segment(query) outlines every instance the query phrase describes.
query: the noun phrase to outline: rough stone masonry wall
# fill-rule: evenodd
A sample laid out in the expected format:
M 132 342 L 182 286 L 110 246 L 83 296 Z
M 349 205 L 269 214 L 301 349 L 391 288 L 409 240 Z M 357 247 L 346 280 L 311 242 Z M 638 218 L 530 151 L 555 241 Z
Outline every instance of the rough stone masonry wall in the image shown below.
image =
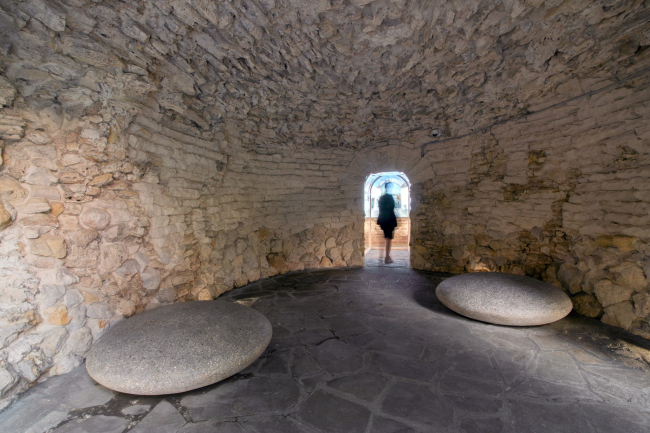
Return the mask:
M 35 118 L 28 109 L 3 110 L 4 163 L 0 168 L 3 219 L 0 234 L 2 285 L 0 376 L 3 393 L 8 398 L 45 375 L 61 374 L 80 364 L 87 349 L 113 322 L 156 305 L 180 301 L 212 299 L 227 290 L 275 274 L 308 268 L 363 265 L 363 212 L 348 205 L 356 190 L 339 186 L 340 169 L 334 164 L 338 155 L 327 152 L 287 155 L 250 153 L 241 147 L 236 126 L 227 129 L 229 138 L 214 142 L 202 140 L 182 125 L 165 122 L 155 101 L 149 99 L 129 121 L 123 131 L 104 122 L 101 116 L 84 116 L 76 120 L 57 106 L 47 108 Z M 44 124 L 54 118 L 54 125 Z
M 160 304 L 183 301 L 212 299 L 228 289 L 279 273 L 315 267 L 356 266 L 363 264 L 363 211 L 354 207 L 355 196 L 362 186 L 345 183 L 346 167 L 338 165 L 346 151 L 311 149 L 307 151 L 274 150 L 252 145 L 243 121 L 224 121 L 212 130 L 190 110 L 181 115 L 169 109 L 170 100 L 182 101 L 183 94 L 172 87 L 158 93 L 166 78 L 148 72 L 150 61 L 134 55 L 125 60 L 108 47 L 85 39 L 83 48 L 70 43 L 69 29 L 61 46 L 53 50 L 49 45 L 64 16 L 73 30 L 86 34 L 98 22 L 87 17 L 66 15 L 37 1 L 26 4 L 40 20 L 29 19 L 27 14 L 8 15 L 0 9 L 0 19 L 15 26 L 15 35 L 3 40 L 2 73 L 0 77 L 0 205 L 0 407 L 41 378 L 64 373 L 80 364 L 87 349 L 116 321 Z
M 650 83 L 646 74 L 621 86 L 519 120 L 494 127 L 490 132 L 430 146 L 427 153 L 435 176 L 413 186 L 414 204 L 412 244 L 412 267 L 453 272 L 498 271 L 538 277 L 562 287 L 571 295 L 576 312 L 628 330 L 650 339 L 650 293 L 648 289 L 650 273 Z
M 439 161 L 419 157 L 419 147 L 436 127 L 454 135 L 486 122 L 525 112 L 529 106 L 547 102 L 558 87 L 570 85 L 574 77 L 624 75 L 647 50 L 645 1 L 505 1 L 501 2 L 341 0 L 296 3 L 292 1 L 117 0 L 0 0 L 0 136 L 4 162 L 0 167 L 0 277 L 0 395 L 5 401 L 41 377 L 66 371 L 79 363 L 88 347 L 114 321 L 160 303 L 192 299 L 208 299 L 229 288 L 273 273 L 316 266 L 362 264 L 362 185 L 366 174 L 399 169 L 417 184 L 432 178 Z

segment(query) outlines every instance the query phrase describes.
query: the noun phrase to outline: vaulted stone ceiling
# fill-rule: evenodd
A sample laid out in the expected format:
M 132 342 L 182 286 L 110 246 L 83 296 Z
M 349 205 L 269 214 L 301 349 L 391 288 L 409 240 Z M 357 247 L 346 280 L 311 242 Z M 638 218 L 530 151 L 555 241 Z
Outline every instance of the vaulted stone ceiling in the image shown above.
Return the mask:
M 30 63 L 50 65 L 46 71 L 56 78 L 35 87 L 27 78 L 21 92 L 55 93 L 66 107 L 66 88 L 87 87 L 93 79 L 109 99 L 119 100 L 121 93 L 136 100 L 152 95 L 169 116 L 179 118 L 202 131 L 204 136 L 218 132 L 228 118 L 237 122 L 251 146 L 296 146 L 304 145 L 361 147 L 417 135 L 426 136 L 431 129 L 440 128 L 446 136 L 462 134 L 593 89 L 635 71 L 650 42 L 648 5 L 642 1 L 589 0 L 419 1 L 393 0 L 246 0 L 224 1 L 196 0 L 111 1 L 60 0 L 60 4 L 33 0 L 22 2 L 3 1 L 3 27 L 20 29 L 33 16 L 40 20 L 51 37 L 51 46 L 44 46 L 29 32 L 4 34 L 6 54 L 20 58 L 22 67 Z M 68 91 L 68 110 L 83 105 L 84 91 Z M 20 78 L 21 69 L 14 64 L 6 76 Z M 90 72 L 79 71 L 69 59 L 88 65 Z M 105 72 L 119 72 L 119 80 L 108 81 Z

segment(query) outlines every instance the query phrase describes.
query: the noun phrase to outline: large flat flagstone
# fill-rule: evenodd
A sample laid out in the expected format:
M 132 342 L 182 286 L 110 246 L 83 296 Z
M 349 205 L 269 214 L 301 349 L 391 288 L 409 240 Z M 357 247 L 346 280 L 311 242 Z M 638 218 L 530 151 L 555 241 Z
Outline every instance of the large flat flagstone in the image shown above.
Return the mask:
M 349 401 L 345 400 L 322 391 L 317 391 L 301 404 L 296 413 L 297 417 L 307 424 L 320 430 L 335 433 L 361 433 L 365 432 L 370 416 L 370 412 L 367 408 Z
M 91 377 L 108 388 L 125 393 L 145 395 L 157 395 L 183 392 L 212 384 L 241 371 L 261 355 L 271 340 L 272 328 L 266 317 L 254 309 L 235 303 L 223 301 L 211 301 L 173 304 L 148 311 L 118 323 L 103 336 L 87 354 L 86 367 Z

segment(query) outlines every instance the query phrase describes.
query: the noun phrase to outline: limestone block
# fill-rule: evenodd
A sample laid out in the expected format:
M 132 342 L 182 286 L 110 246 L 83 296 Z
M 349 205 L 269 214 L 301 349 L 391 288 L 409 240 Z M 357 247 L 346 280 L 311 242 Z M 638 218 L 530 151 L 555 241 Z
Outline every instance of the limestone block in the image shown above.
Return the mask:
M 630 299 L 634 290 L 631 288 L 614 284 L 608 280 L 602 280 L 595 285 L 594 291 L 597 298 L 603 307 L 607 307 Z
M 592 295 L 584 293 L 581 293 L 571 298 L 574 308 L 576 312 L 585 316 L 595 318 L 599 317 L 603 314 L 603 309 L 597 299 Z
M 93 339 L 90 329 L 87 327 L 83 327 L 70 333 L 65 343 L 59 352 L 61 356 L 66 356 L 74 354 L 83 356 L 91 346 Z
M 581 291 L 581 284 L 583 279 L 583 275 L 582 271 L 575 266 L 568 263 L 563 263 L 560 267 L 558 274 L 558 279 L 562 284 L 565 287 L 569 290 L 571 294 L 575 294 Z
M 139 266 L 136 260 L 132 259 L 127 260 L 114 270 L 112 275 L 113 275 L 116 281 L 121 288 L 125 286 L 129 282 L 133 276 L 139 272 Z
M 98 271 L 97 266 L 100 256 L 100 250 L 96 243 L 92 243 L 87 246 L 81 247 L 74 244 L 70 246 L 66 259 L 65 266 L 72 268 L 90 268 Z
M 35 185 L 30 187 L 30 197 L 40 198 L 44 198 L 53 201 L 61 201 L 61 196 L 60 192 L 57 187 L 47 186 L 43 186 Z
M 11 84 L 5 77 L 0 77 L 0 106 L 8 106 L 12 103 L 14 99 L 16 94 L 16 90 Z
M 326 251 L 326 256 L 334 263 L 335 263 L 341 259 L 341 248 L 335 247 L 337 248 L 331 248 L 327 250 Z
M 0 203 L 0 230 L 4 229 L 12 224 L 13 220 L 11 214 L 7 211 L 2 203 Z
M 59 176 L 58 178 L 59 182 L 67 185 L 67 187 L 76 192 L 84 192 L 86 188 L 85 183 L 84 185 L 85 178 L 77 172 L 71 171 L 59 171 Z M 74 189 L 78 189 L 75 191 Z
M 640 291 L 645 289 L 647 285 L 647 282 L 642 268 L 633 263 L 625 262 L 618 266 L 609 269 L 613 277 L 614 282 L 618 284 L 629 288 L 635 291 Z
M 87 317 L 95 319 L 100 319 L 107 320 L 112 318 L 114 314 L 110 307 L 105 303 L 101 302 L 97 302 L 88 306 L 86 312 Z
M 124 240 L 130 234 L 129 227 L 125 224 L 117 224 L 119 225 L 114 225 L 107 228 L 103 231 L 102 236 L 103 239 L 109 242 L 118 242 Z
M 82 229 L 73 234 L 71 238 L 71 242 L 76 246 L 83 248 L 87 247 L 89 243 L 96 239 L 98 236 L 98 232 L 93 229 Z
M 637 238 L 628 236 L 616 236 L 612 238 L 612 244 L 617 248 L 623 252 L 630 252 L 636 250 L 635 243 L 637 240 Z
M 650 319 L 650 293 L 641 293 L 634 295 L 633 300 L 635 308 L 635 314 L 637 317 Z
M 27 196 L 27 191 L 21 187 L 19 183 L 14 180 L 10 178 L 0 178 L 0 198 L 6 200 L 15 200 L 23 198 Z
M 161 303 L 173 303 L 175 299 L 176 296 L 175 291 L 173 287 L 168 287 L 160 289 L 156 295 L 156 299 Z
M 74 308 L 68 308 L 68 314 L 72 319 L 66 327 L 67 330 L 71 332 L 76 330 L 84 326 L 87 320 L 86 312 L 87 308 L 86 306 L 82 304 Z
M 58 216 L 59 226 L 60 230 L 64 231 L 73 232 L 78 231 L 79 227 L 78 221 L 78 217 L 74 215 L 63 214 Z
M 628 330 L 635 318 L 634 312 L 634 308 L 631 302 L 625 301 L 605 307 L 605 314 L 602 319 L 603 322 L 614 326 L 621 327 Z
M 66 17 L 65 12 L 57 8 L 50 3 L 47 3 L 43 0 L 29 0 L 22 4 L 21 8 L 26 12 L 52 30 L 57 32 L 61 32 L 65 31 Z
M 50 357 L 54 355 L 59 351 L 66 339 L 68 335 L 68 331 L 64 328 L 60 327 L 61 328 L 55 328 L 48 332 L 47 337 L 42 341 L 41 348 L 46 356 Z
M 50 186 L 56 184 L 59 180 L 57 176 L 55 175 L 48 169 L 35 166 L 32 166 L 27 169 L 25 176 L 21 180 L 26 183 L 31 185 Z
M 61 259 L 66 257 L 67 251 L 65 240 L 59 236 L 51 236 L 47 235 L 30 241 L 30 252 L 35 255 L 47 257 L 52 257 Z
M 136 253 L 134 259 L 138 262 L 140 269 L 141 272 L 144 272 L 145 269 L 150 260 L 149 259 L 146 254 L 142 252 L 137 252 L 139 253 Z
M 51 227 L 46 227 L 41 226 L 37 227 L 24 227 L 23 231 L 23 235 L 28 239 L 34 239 L 38 238 L 43 235 L 50 232 L 52 230 Z
M 49 323 L 56 326 L 64 326 L 69 324 L 73 317 L 69 317 L 67 313 L 68 312 L 66 307 L 62 305 L 58 306 L 50 307 L 45 310 L 45 314 Z
M 78 276 L 65 267 L 57 267 L 57 281 L 61 284 L 66 286 L 78 283 L 80 281 Z
M 286 262 L 286 259 L 284 253 L 271 253 L 266 256 L 266 258 L 270 266 L 276 268 L 280 269 Z
M 85 300 L 83 295 L 78 290 L 74 289 L 70 289 L 65 292 L 64 298 L 64 304 L 70 309 L 74 308 L 80 305 Z
M 90 186 L 98 187 L 102 187 L 106 185 L 112 181 L 113 179 L 113 174 L 111 173 L 107 173 L 105 174 L 99 175 L 93 178 L 88 184 Z
M 89 305 L 91 304 L 99 301 L 99 296 L 95 293 L 87 291 L 83 291 L 82 294 L 84 298 L 85 303 Z
M 22 204 L 17 206 L 17 209 L 20 213 L 29 214 L 45 213 L 50 212 L 51 208 L 49 203 L 47 199 L 43 198 L 31 198 Z
M 348 261 L 348 266 L 363 266 L 365 262 L 363 257 L 360 251 L 359 250 L 355 250 L 350 257 Z
M 135 304 L 134 302 L 130 300 L 122 299 L 119 303 L 118 307 L 120 312 L 123 316 L 128 317 L 132 316 L 135 312 Z
M 26 314 L 21 313 L 9 315 L 4 315 L 0 320 L 0 348 L 8 346 L 12 342 L 18 337 L 19 333 L 32 327 L 33 325 L 33 310 L 29 310 Z
M 60 215 L 63 211 L 65 207 L 63 203 L 54 201 L 56 202 L 50 202 L 51 207 L 51 211 L 52 215 L 56 216 Z
M 57 301 L 63 297 L 66 291 L 64 286 L 59 285 L 47 284 L 43 284 L 40 288 L 39 298 L 44 306 L 50 306 L 54 305 Z
M 149 291 L 157 290 L 160 285 L 161 279 L 161 275 L 159 270 L 151 267 L 147 267 L 141 274 L 143 285 L 144 288 Z
M 5 113 L 0 113 L 0 139 L 11 140 L 20 140 L 24 134 L 25 120 L 21 117 L 17 116 L 13 116 Z
M 109 213 L 102 209 L 94 207 L 85 207 L 80 215 L 79 220 L 83 228 L 97 230 L 102 230 L 108 226 L 111 220 Z
M 114 224 L 127 223 L 131 221 L 133 217 L 129 211 L 125 209 L 113 208 L 108 208 L 107 211 L 110 215 L 111 219 L 110 223 L 113 225 Z
M 83 357 L 76 355 L 68 355 L 57 359 L 55 366 L 52 373 L 55 375 L 60 375 L 68 373 L 76 368 L 83 363 Z
M 109 329 L 110 322 L 107 320 L 103 320 L 88 318 L 86 323 L 86 327 L 90 329 L 92 334 L 95 341 L 102 336 L 105 331 Z M 151 305 L 152 303 L 148 304 Z

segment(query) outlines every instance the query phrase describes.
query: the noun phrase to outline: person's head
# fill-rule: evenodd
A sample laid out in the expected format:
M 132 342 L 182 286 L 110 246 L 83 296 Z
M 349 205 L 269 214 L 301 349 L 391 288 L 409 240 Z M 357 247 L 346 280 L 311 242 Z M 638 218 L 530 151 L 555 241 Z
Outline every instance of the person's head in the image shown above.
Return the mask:
M 391 187 L 392 189 L 392 184 L 391 182 L 387 182 L 387 184 L 386 182 L 384 186 L 385 192 L 385 194 L 389 194 L 390 193 L 389 191 Z

